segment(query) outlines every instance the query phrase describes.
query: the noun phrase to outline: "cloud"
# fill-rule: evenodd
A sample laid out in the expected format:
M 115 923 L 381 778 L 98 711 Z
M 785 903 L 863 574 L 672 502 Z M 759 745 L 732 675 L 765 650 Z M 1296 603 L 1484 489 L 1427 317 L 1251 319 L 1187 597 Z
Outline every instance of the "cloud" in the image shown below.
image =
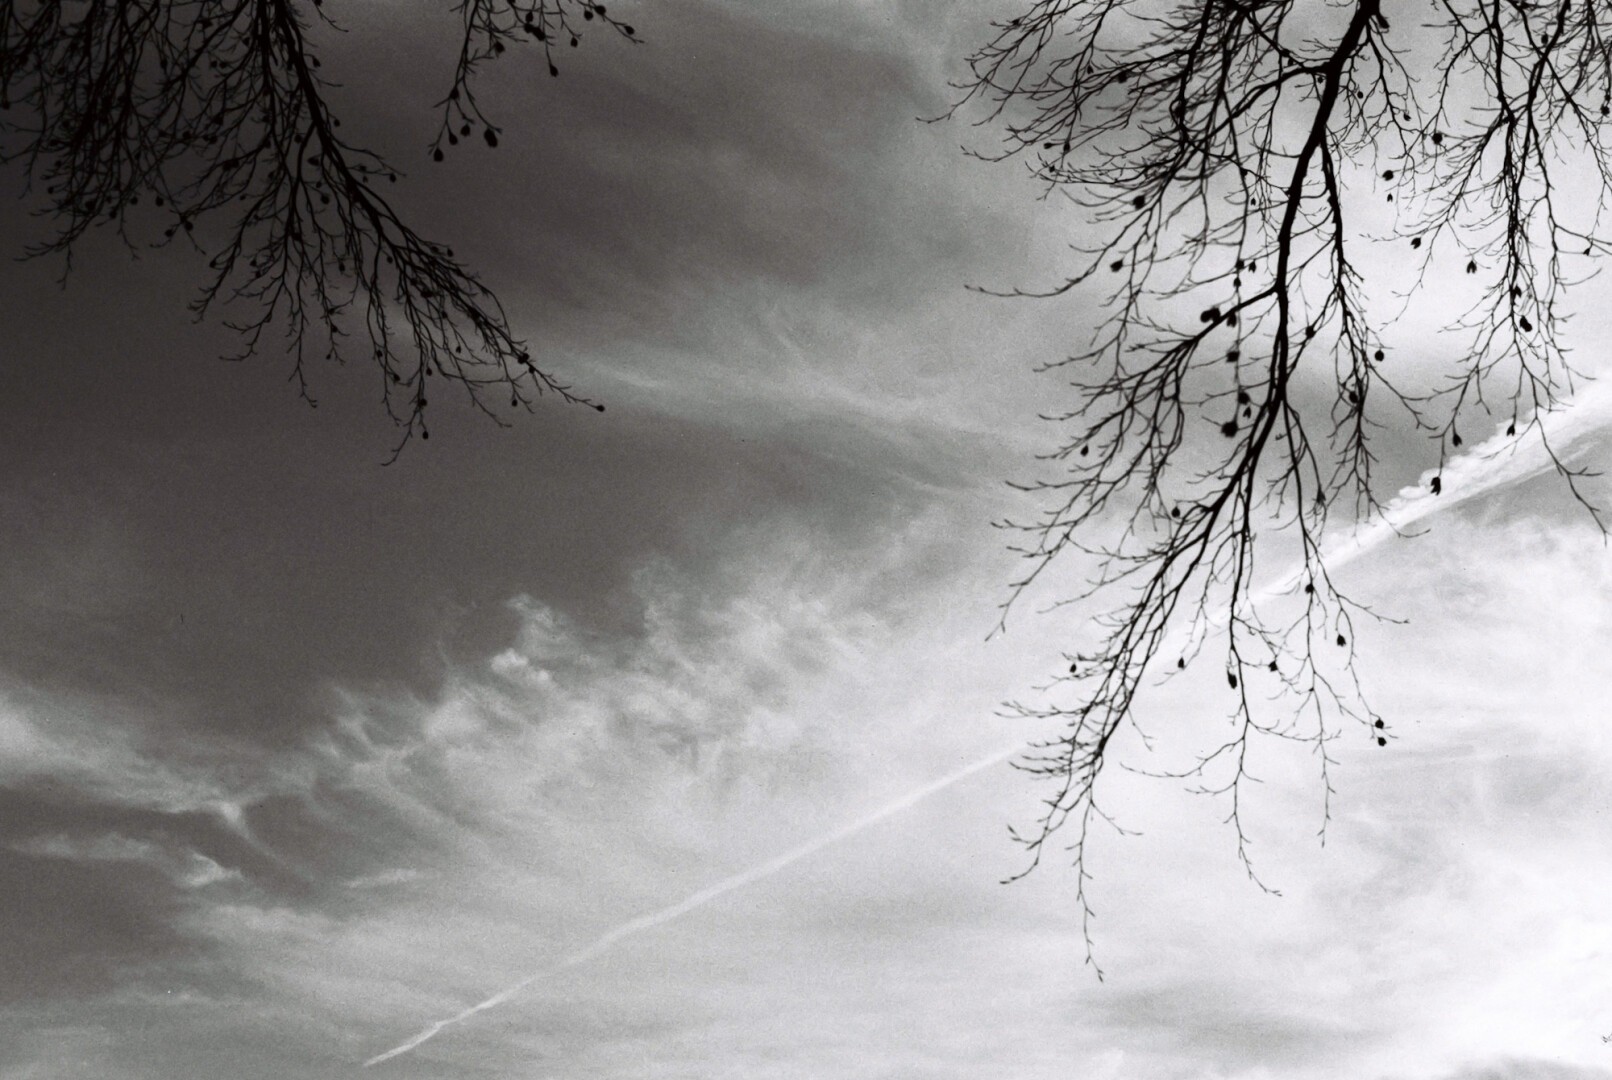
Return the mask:
M 204 811 L 217 814 L 226 824 L 238 820 L 240 792 L 206 768 L 189 768 L 140 746 L 140 718 L 128 705 L 110 701 L 53 699 L 14 687 L 8 692 L 0 689 L 0 785 L 27 786 L 46 783 L 98 802 L 177 813 Z
M 1039 1080 L 1091 1065 L 1127 1076 L 1440 1076 L 1459 1061 L 1542 1054 L 1553 1040 L 1593 1061 L 1609 930 L 1596 905 L 1603 826 L 1575 809 L 1605 799 L 1592 662 L 1610 644 L 1597 597 L 1605 555 L 1591 529 L 1541 530 L 1529 518 L 1451 513 L 1416 542 L 1385 541 L 1354 565 L 1369 599 L 1411 605 L 1415 635 L 1387 627 L 1361 635 L 1397 738 L 1387 750 L 1345 739 L 1338 749 L 1333 827 L 1325 850 L 1315 847 L 1316 779 L 1308 759 L 1274 756 L 1262 764 L 1260 863 L 1287 896 L 1268 898 L 1243 881 L 1218 811 L 1170 786 L 1121 776 L 1113 796 L 1147 836 L 1103 839 L 1094 867 L 1104 985 L 1083 976 L 1067 878 L 1055 868 L 1008 890 L 993 883 L 1018 866 L 1000 831 L 1035 795 L 1019 776 L 986 770 L 763 878 L 744 876 L 1000 744 L 1001 726 L 968 723 L 1041 670 L 1052 644 L 1027 631 L 984 645 L 984 624 L 953 595 L 988 566 L 947 560 L 943 514 L 846 553 L 781 529 L 712 554 L 709 570 L 646 562 L 632 583 L 643 618 L 637 635 L 607 634 L 528 594 L 509 600 L 514 632 L 449 670 L 429 693 L 387 683 L 331 686 L 322 730 L 241 779 L 203 747 L 186 761 L 145 762 L 161 748 L 130 739 L 74 765 L 80 729 L 44 723 L 40 705 L 7 731 L 32 776 L 59 774 L 98 799 L 128 777 L 141 805 L 198 808 L 216 796 L 242 808 L 244 829 L 295 873 L 281 882 L 253 869 L 226 889 L 167 886 L 197 899 L 163 917 L 200 955 L 168 951 L 169 982 L 192 999 L 184 1021 L 138 983 L 125 983 L 118 1016 L 162 1017 L 169 1040 L 86 1060 L 99 1075 L 182 1075 L 210 1058 L 202 1043 L 259 1046 L 246 1075 L 337 1076 L 436 1018 L 454 1016 L 551 967 L 556 973 L 383 1065 L 405 1075 L 480 1068 L 501 1076 L 550 1068 L 577 1077 L 621 1075 L 648 1059 L 692 1075 L 733 1067 L 758 1076 L 917 1070 L 932 1077 L 970 1077 L 989 1065 Z M 158 868 L 103 832 L 40 831 L 39 853 L 65 835 L 84 864 Z M 1214 702 L 1183 685 L 1150 699 L 1150 712 L 1202 718 Z M 1583 663 L 1583 678 L 1548 684 L 1503 675 Z M 65 1024 L 111 1007 L 87 998 L 57 1003 Z M 1543 474 L 1504 492 L 1524 505 Z M 681 907 L 738 875 L 745 885 Z
M 996 579 L 993 561 L 950 544 L 962 507 L 937 507 L 899 530 L 850 532 L 792 516 L 768 517 L 695 561 L 643 560 L 629 582 L 637 629 L 614 633 L 527 592 L 506 601 L 506 632 L 475 653 L 450 653 L 435 684 L 334 680 L 316 701 L 323 719 L 300 743 L 247 753 L 226 738 L 182 744 L 128 701 L 114 708 L 13 687 L 1 712 L 6 785 L 56 793 L 54 813 L 115 814 L 88 822 L 42 818 L 11 850 L 60 878 L 29 909 L 46 913 L 70 885 L 117 898 L 122 925 L 93 905 L 67 911 L 63 931 L 102 918 L 97 950 L 148 941 L 95 979 L 33 986 L 65 1023 L 160 1024 L 174 1037 L 123 1054 L 86 1049 L 86 1070 L 113 1076 L 184 1075 L 220 1044 L 262 1046 L 249 1075 L 338 1075 L 436 1018 L 454 1016 L 579 953 L 591 958 L 450 1030 L 387 1067 L 617 1075 L 647 1054 L 693 1073 L 725 1061 L 777 1076 L 780 1054 L 820 1073 L 910 1067 L 962 1078 L 991 1062 L 1037 1079 L 1125 1057 L 1121 1076 L 1328 1074 L 1307 1047 L 1374 1075 L 1437 1075 L 1465 1055 L 1541 1054 L 1553 1040 L 1594 1051 L 1608 925 L 1595 906 L 1604 828 L 1580 809 L 1604 801 L 1607 745 L 1593 708 L 1607 632 L 1604 550 L 1587 526 L 1543 529 L 1526 509 L 1551 476 L 1529 463 L 1523 472 L 1407 543 L 1388 536 L 1350 567 L 1368 601 L 1400 605 L 1415 633 L 1386 626 L 1360 635 L 1396 739 L 1388 750 L 1343 741 L 1329 846 L 1316 850 L 1317 782 L 1311 761 L 1274 755 L 1262 763 L 1260 865 L 1288 895 L 1267 899 L 1242 880 L 1216 807 L 1118 772 L 1112 800 L 1146 837 L 1102 840 L 1094 889 L 1107 984 L 1089 984 L 1058 868 L 1007 891 L 993 883 L 1018 867 L 999 826 L 1023 818 L 1036 789 L 1008 771 L 984 772 L 761 879 L 747 873 L 997 748 L 1004 731 L 984 718 L 1044 668 L 1061 628 L 1041 621 L 984 644 L 989 614 L 957 601 Z M 1147 722 L 1209 731 L 1216 700 L 1184 684 L 1149 699 Z M 173 830 L 198 816 L 237 841 L 230 855 Z M 683 912 L 681 902 L 738 876 L 746 882 Z M 183 1020 L 165 1004 L 167 986 L 190 998 Z
M 915 820 L 915 836 L 836 851 L 820 870 L 814 862 L 792 871 L 785 887 L 761 887 L 745 916 L 703 915 L 750 936 L 787 930 L 786 938 L 812 943 L 824 965 L 871 952 L 880 958 L 864 975 L 884 1025 L 913 1022 L 908 1009 L 934 1009 L 924 955 L 957 956 L 958 939 L 992 926 L 990 941 L 1005 955 L 961 961 L 972 987 L 996 987 L 1012 1047 L 999 1048 L 997 1061 L 1035 1058 L 1031 1046 L 1066 1039 L 1053 1057 L 1065 1071 L 1080 1056 L 1129 1047 L 1136 1076 L 1327 1074 L 1322 1058 L 1380 1069 L 1396 1057 L 1434 1069 L 1466 1052 L 1538 1047 L 1555 1039 L 1588 1046 L 1589 1003 L 1602 993 L 1587 961 L 1607 932 L 1604 920 L 1562 901 L 1594 876 L 1585 878 L 1584 850 L 1605 850 L 1598 831 L 1563 838 L 1560 861 L 1537 844 L 1537 827 L 1596 800 L 1595 778 L 1605 772 L 1579 740 L 1589 732 L 1582 696 L 1568 689 L 1556 707 L 1573 711 L 1538 729 L 1534 744 L 1543 783 L 1525 779 L 1535 769 L 1512 737 L 1510 757 L 1485 765 L 1498 788 L 1521 783 L 1510 809 L 1472 805 L 1454 820 L 1426 804 L 1441 789 L 1426 782 L 1442 771 L 1424 756 L 1480 735 L 1493 720 L 1493 698 L 1485 714 L 1413 732 L 1399 718 L 1414 707 L 1412 685 L 1402 681 L 1441 641 L 1473 642 L 1473 629 L 1489 621 L 1457 607 L 1441 613 L 1425 637 L 1394 639 L 1398 655 L 1366 660 L 1391 688 L 1382 704 L 1402 735 L 1388 758 L 1375 747 L 1346 745 L 1333 781 L 1341 786 L 1326 850 L 1316 848 L 1311 827 L 1316 823 L 1316 775 L 1306 761 L 1274 757 L 1260 771 L 1268 820 L 1285 823 L 1259 837 L 1264 866 L 1289 894 L 1284 900 L 1264 897 L 1242 880 L 1216 813 L 1154 785 L 1122 788 L 1117 801 L 1162 831 L 1156 839 L 1105 842 L 1096 861 L 1100 948 L 1111 976 L 1107 987 L 1032 980 L 1008 991 L 1002 961 L 1011 956 L 1033 966 L 1051 948 L 1075 969 L 1080 946 L 1068 940 L 1067 887 L 1055 871 L 1010 896 L 975 891 L 989 880 L 980 862 L 1005 851 L 979 820 L 964 828 L 967 840 L 946 832 L 961 825 L 962 809 L 933 808 Z M 1487 578 L 1493 592 L 1470 598 L 1484 612 L 1508 610 L 1516 633 L 1549 653 L 1543 627 L 1573 625 L 1573 637 L 1587 658 L 1603 649 L 1604 619 L 1591 604 L 1580 613 L 1541 600 L 1593 580 L 1598 548 L 1584 527 L 1560 537 L 1542 533 L 1525 519 L 1499 527 L 1450 515 L 1414 546 L 1386 539 L 1359 566 L 1368 598 L 1448 596 L 1450 576 L 1470 567 L 1476 548 L 1510 548 L 1505 564 L 1515 577 Z M 554 623 L 539 617 L 521 647 L 501 655 L 502 674 L 558 685 Z M 802 975 L 777 974 L 775 1007 L 826 1012 L 810 1021 L 816 1031 L 843 1023 L 860 1000 L 839 968 L 834 1000 L 798 1001 Z M 565 993 L 587 993 L 596 1007 L 622 1009 L 616 974 L 568 972 Z M 1469 683 L 1476 703 L 1491 685 L 1492 659 L 1474 655 L 1427 690 Z M 787 1027 L 762 1028 L 792 1046 L 799 1060 L 834 1069 L 841 1043 L 831 1038 L 807 1047 Z M 1018 799 L 1011 776 L 968 801 L 967 817 L 1007 817 L 1001 807 Z M 560 991 L 514 981 L 524 989 L 511 1011 L 554 1016 Z M 1561 765 L 1577 757 L 1586 786 L 1561 788 L 1560 809 L 1539 805 L 1540 792 L 1561 786 Z M 1035 1002 L 1085 1018 L 1078 1034 L 1064 1020 L 1005 1018 Z M 691 933 L 686 944 L 660 944 L 676 931 L 656 926 L 656 941 L 635 948 L 690 957 L 706 937 Z M 456 1061 L 474 1043 L 496 1054 L 492 1039 L 467 1029 L 444 1054 L 432 1061 Z M 879 1040 L 860 1028 L 841 1032 L 864 1056 L 858 1061 L 880 1061 Z M 708 1007 L 753 1019 L 764 1006 L 713 996 Z M 913 1067 L 926 1060 L 918 1043 L 891 1043 L 891 1059 Z M 1531 840 L 1527 851 L 1490 823 L 1498 814 Z M 1152 701 L 1151 712 L 1193 708 L 1169 693 Z M 1541 942 L 1538 927 L 1560 925 L 1566 933 L 1559 943 Z M 978 1016 L 960 1022 L 978 1055 Z M 1455 757 L 1446 768 L 1472 777 L 1475 762 Z M 1517 875 L 1533 873 L 1538 887 L 1518 892 Z M 1175 884 L 1183 874 L 1198 883 L 1189 895 Z M 939 1028 L 923 1025 L 922 1040 L 942 1038 Z M 1525 1018 L 1515 1003 L 1541 1001 Z M 1559 986 L 1546 986 L 1546 972 L 1562 973 Z M 911 1000 L 893 989 L 911 979 Z M 1027 951 L 1018 957 L 1007 943 L 1022 940 Z M 736 1048 L 746 1040 L 734 1031 L 724 1036 Z M 1555 482 L 1535 469 L 1530 484 Z
M 186 899 L 160 916 L 188 947 L 164 938 L 155 954 L 191 992 L 216 1002 L 261 986 L 274 1011 L 301 999 L 350 1012 L 355 994 L 370 1003 L 355 1020 L 353 1062 L 399 1027 L 498 986 L 488 977 L 517 977 L 609 929 L 789 850 L 966 761 L 988 732 L 948 727 L 964 711 L 983 716 L 1008 683 L 1000 676 L 970 684 L 988 666 L 975 655 L 988 620 L 913 591 L 918 575 L 950 560 L 943 517 L 925 516 L 848 561 L 817 544 L 823 533 L 776 531 L 765 545 L 735 544 L 711 570 L 647 563 L 634 580 L 643 626 L 636 636 L 610 636 L 526 595 L 508 602 L 517 632 L 476 660 L 455 663 L 431 693 L 385 683 L 329 687 L 326 725 L 298 746 L 244 758 L 228 739 L 175 747 L 161 722 L 127 713 L 117 723 L 38 693 L 13 690 L 6 717 L 6 784 L 55 791 L 60 807 L 12 845 L 14 850 L 104 873 L 153 870 Z M 161 829 L 201 814 L 235 837 L 239 864 L 186 849 Z M 149 815 L 150 833 L 87 826 L 120 815 Z M 91 818 L 69 827 L 66 807 Z
M 1439 1080 L 1604 1080 L 1612 1075 L 1612 1071 L 1602 1068 L 1578 1066 L 1546 1059 L 1504 1058 L 1499 1060 L 1465 1066 L 1448 1074 Z
M 25 855 L 81 862 L 132 862 L 149 864 L 163 871 L 181 888 L 193 889 L 228 881 L 240 881 L 244 879 L 239 869 L 227 868 L 197 851 L 175 852 L 151 840 L 133 838 L 113 833 L 85 838 L 56 834 L 32 837 L 12 845 L 12 849 Z
M 405 885 L 429 876 L 424 872 L 417 869 L 403 868 L 396 868 L 354 878 L 345 883 L 348 889 L 375 889 L 398 885 Z

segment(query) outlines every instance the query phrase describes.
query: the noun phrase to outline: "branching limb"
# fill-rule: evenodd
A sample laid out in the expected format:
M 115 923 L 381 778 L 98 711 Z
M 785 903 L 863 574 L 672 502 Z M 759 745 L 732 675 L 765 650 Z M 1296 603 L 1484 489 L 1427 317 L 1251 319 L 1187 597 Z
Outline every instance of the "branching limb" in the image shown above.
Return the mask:
M 348 139 L 328 102 L 308 15 L 295 0 L 0 0 L 0 161 L 19 165 L 54 234 L 28 251 L 30 255 L 62 255 L 65 273 L 75 244 L 94 227 L 111 226 L 135 254 L 149 247 L 152 228 L 161 228 L 155 247 L 183 241 L 209 254 L 210 277 L 193 306 L 198 318 L 219 306 L 244 337 L 238 359 L 284 342 L 292 358 L 291 378 L 311 404 L 309 358 L 342 361 L 355 354 L 374 363 L 384 404 L 401 431 L 393 456 L 416 435 L 426 439 L 430 380 L 456 387 L 496 421 L 504 401 L 519 409 L 548 393 L 572 403 L 593 404 L 535 362 L 498 299 L 449 248 L 420 234 L 402 218 L 387 195 L 400 174 L 378 156 Z M 478 125 L 488 146 L 497 146 L 497 129 L 477 104 L 471 83 L 478 66 L 517 39 L 538 42 L 552 71 L 551 43 L 559 36 L 575 44 L 582 23 L 596 22 L 633 41 L 633 29 L 588 0 L 464 0 L 465 36 L 432 154 Z M 336 30 L 316 0 L 316 18 Z
M 1242 813 L 1251 739 L 1264 734 L 1313 746 L 1330 800 L 1329 746 L 1348 719 L 1385 742 L 1384 724 L 1365 702 L 1353 668 L 1354 616 L 1370 614 L 1338 591 L 1320 554 L 1334 514 L 1349 528 L 1379 515 L 1372 437 L 1387 422 L 1411 426 L 1453 450 L 1469 413 L 1507 395 L 1515 432 L 1571 393 L 1574 377 L 1558 334 L 1568 240 L 1587 256 L 1605 249 L 1595 230 L 1611 170 L 1604 146 L 1612 14 L 1592 5 L 1444 1 L 1446 41 L 1421 28 L 1393 29 L 1380 0 L 1331 5 L 1285 0 L 1041 0 L 1001 25 L 973 56 L 955 108 L 1005 131 L 1004 147 L 984 158 L 1026 160 L 1049 191 L 1064 192 L 1084 213 L 1087 230 L 1073 270 L 1053 287 L 1014 295 L 1066 296 L 1101 305 L 1089 344 L 1046 368 L 1070 376 L 1076 404 L 1046 417 L 1066 429 L 1060 445 L 1042 459 L 1058 471 L 1021 488 L 1045 500 L 1034 519 L 1002 521 L 1028 565 L 1003 611 L 1068 557 L 1080 558 L 1089 578 L 1053 606 L 1116 603 L 1069 654 L 1082 658 L 1059 682 L 1073 703 L 1012 707 L 1014 714 L 1064 727 L 1017 765 L 1051 783 L 1036 828 L 1016 834 L 1037 866 L 1053 836 L 1065 831 L 1087 920 L 1085 859 L 1100 775 L 1122 727 L 1137 727 L 1137 697 L 1150 672 L 1174 673 L 1212 639 L 1223 644 L 1232 734 L 1185 772 L 1201 791 L 1226 798 L 1243 862 L 1254 875 Z M 1360 269 L 1372 231 L 1359 223 L 1361 194 L 1385 185 L 1400 225 L 1390 242 L 1432 259 L 1435 241 L 1457 248 L 1469 274 L 1498 266 L 1495 282 L 1463 321 L 1473 347 L 1448 382 L 1425 389 L 1389 370 L 1390 318 L 1373 306 Z M 1597 181 L 1593 198 L 1567 212 L 1554 178 L 1574 151 Z M 1292 590 L 1269 591 L 1255 561 L 1264 552 L 1301 567 Z M 1307 395 L 1320 376 L 1336 388 L 1322 410 Z M 1297 705 L 1271 717 L 1256 687 Z

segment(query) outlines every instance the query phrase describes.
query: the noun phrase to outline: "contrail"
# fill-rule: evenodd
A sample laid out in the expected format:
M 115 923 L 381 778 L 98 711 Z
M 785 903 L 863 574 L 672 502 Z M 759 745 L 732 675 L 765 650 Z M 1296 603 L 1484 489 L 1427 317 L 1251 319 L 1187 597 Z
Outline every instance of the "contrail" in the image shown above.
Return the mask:
M 878 823 L 980 771 L 1013 757 L 1029 744 L 1021 739 L 905 794 L 863 816 L 740 873 L 721 880 L 672 905 L 614 927 L 579 950 L 450 1017 L 432 1023 L 409 1040 L 364 1062 L 365 1069 L 412 1051 L 448 1028 L 504 1003 L 538 981 L 594 958 L 624 939 L 672 921 L 731 892 L 771 876 L 794 863 Z M 1385 507 L 1382 517 L 1322 551 L 1323 562 L 1335 569 L 1382 545 L 1410 524 L 1502 486 L 1541 474 L 1555 467 L 1539 442 L 1498 435 L 1445 464 L 1442 473 L 1444 494 L 1436 497 L 1423 489 L 1405 489 Z M 1562 454 L 1585 435 L 1612 420 L 1612 392 L 1599 388 L 1576 397 L 1571 408 L 1538 418 Z M 1293 587 L 1303 574 L 1302 569 L 1261 591 L 1270 596 Z
M 856 819 L 744 871 L 721 880 L 669 906 L 634 919 L 609 930 L 584 947 L 478 1003 L 446 1019 L 433 1022 L 409 1040 L 364 1062 L 365 1069 L 411 1051 L 448 1028 L 508 1001 L 534 983 L 596 957 L 624 939 L 672 921 L 731 892 L 771 876 L 802 859 L 885 820 L 965 778 L 1008 759 L 1025 747 L 1022 739 L 1010 744 L 905 794 Z
M 1321 546 L 1319 562 L 1329 570 L 1336 570 L 1401 535 L 1404 529 L 1436 513 L 1446 511 L 1507 484 L 1519 483 L 1557 468 L 1540 438 L 1497 434 L 1445 463 L 1439 473 L 1443 493 L 1435 496 L 1427 485 L 1405 488 L 1383 506 L 1380 516 Z M 1536 417 L 1544 435 L 1550 439 L 1558 457 L 1564 457 L 1580 439 L 1612 423 L 1612 384 L 1580 392 L 1569 404 Z M 1302 563 L 1256 591 L 1255 601 L 1273 600 L 1294 591 L 1306 581 L 1310 569 Z M 1222 630 L 1230 617 L 1222 611 L 1208 621 L 1208 629 Z M 1168 642 L 1160 651 L 1170 652 L 1175 646 Z
M 1447 510 L 1508 484 L 1518 483 L 1551 471 L 1556 467 L 1539 437 L 1496 435 L 1446 463 L 1440 472 L 1443 492 L 1437 496 L 1425 487 L 1406 488 L 1386 504 L 1380 517 L 1323 548 L 1320 560 L 1330 568 L 1337 568 L 1397 537 L 1403 529 L 1438 512 Z M 1612 386 L 1600 385 L 1576 395 L 1569 405 L 1536 418 L 1560 457 L 1566 455 L 1579 440 L 1612 423 Z M 1268 595 L 1293 589 L 1306 573 L 1302 566 L 1265 590 Z

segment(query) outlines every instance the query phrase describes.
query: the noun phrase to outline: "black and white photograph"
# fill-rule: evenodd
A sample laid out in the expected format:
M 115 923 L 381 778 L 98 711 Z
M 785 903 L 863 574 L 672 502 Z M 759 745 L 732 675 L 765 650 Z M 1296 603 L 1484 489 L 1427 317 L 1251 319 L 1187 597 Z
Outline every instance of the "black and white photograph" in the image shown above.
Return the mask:
M 0 723 L 0 1080 L 1612 1080 L 1612 330 L 1612 4 L 1587 0 L 4 0 L 0 8 Z

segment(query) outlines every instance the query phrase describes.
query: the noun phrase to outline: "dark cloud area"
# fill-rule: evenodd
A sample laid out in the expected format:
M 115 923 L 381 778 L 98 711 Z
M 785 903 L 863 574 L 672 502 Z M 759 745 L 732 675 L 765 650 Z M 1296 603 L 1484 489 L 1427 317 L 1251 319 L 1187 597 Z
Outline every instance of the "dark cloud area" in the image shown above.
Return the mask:
M 431 450 L 378 470 L 389 444 L 362 370 L 315 371 L 316 412 L 300 407 L 274 354 L 237 366 L 214 360 L 232 346 L 227 330 L 189 325 L 181 308 L 200 261 L 178 251 L 147 252 L 131 263 L 111 243 L 91 243 L 60 293 L 37 264 L 6 269 L 13 345 L 30 374 L 6 397 L 0 431 L 6 462 L 4 665 L 28 684 L 146 695 L 197 725 L 293 735 L 307 718 L 310 689 L 329 678 L 431 680 L 437 648 L 482 648 L 509 630 L 497 605 L 514 592 L 530 592 L 585 619 L 630 626 L 618 592 L 626 574 L 649 556 L 689 550 L 760 507 L 855 529 L 855 519 L 900 511 L 878 445 L 852 432 L 852 457 L 819 430 L 781 445 L 728 434 L 745 416 L 663 419 L 648 399 L 601 418 L 546 404 L 508 433 L 461 411 Z M 511 129 L 500 152 L 463 146 L 441 170 L 417 167 L 404 200 L 479 263 L 538 342 L 559 341 L 553 364 L 562 371 L 579 352 L 632 341 L 649 364 L 657 351 L 722 351 L 690 369 L 699 379 L 764 381 L 771 357 L 705 320 L 724 295 L 789 305 L 793 296 L 875 311 L 930 287 L 936 262 L 960 276 L 965 207 L 954 181 L 924 183 L 908 151 L 919 143 L 914 116 L 935 111 L 945 98 L 889 36 L 869 41 L 773 27 L 753 12 L 697 4 L 644 22 L 644 47 L 591 37 L 552 82 L 519 54 L 488 75 L 489 106 Z M 378 11 L 356 12 L 354 34 L 331 44 L 354 110 L 399 146 L 429 130 L 429 112 L 375 108 L 382 85 L 416 106 L 428 81 L 398 74 L 441 67 L 441 37 L 405 31 L 376 51 Z

